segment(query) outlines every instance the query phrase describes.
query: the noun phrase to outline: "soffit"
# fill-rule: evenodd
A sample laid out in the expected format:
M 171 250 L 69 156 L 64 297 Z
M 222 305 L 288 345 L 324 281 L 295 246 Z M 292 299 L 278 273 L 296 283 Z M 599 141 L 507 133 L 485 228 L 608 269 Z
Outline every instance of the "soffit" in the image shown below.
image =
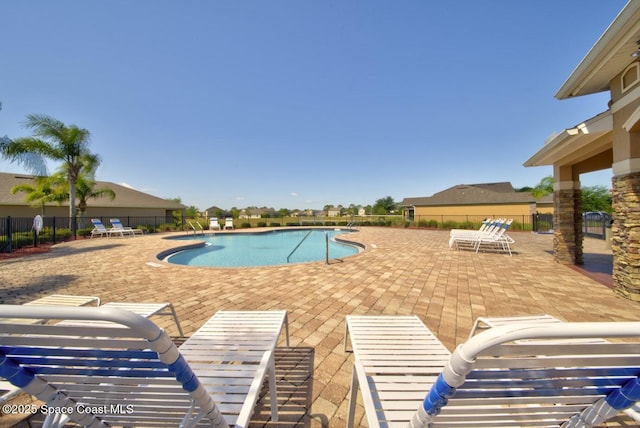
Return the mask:
M 563 99 L 606 91 L 610 90 L 610 81 L 636 59 L 630 55 L 639 48 L 636 42 L 640 40 L 640 1 L 630 0 L 619 14 L 578 65 L 555 95 L 556 99 Z
M 573 165 L 612 148 L 612 139 L 613 121 L 611 111 L 608 110 L 570 129 L 566 129 L 559 134 L 547 140 L 543 148 L 524 163 L 524 167 L 554 165 Z

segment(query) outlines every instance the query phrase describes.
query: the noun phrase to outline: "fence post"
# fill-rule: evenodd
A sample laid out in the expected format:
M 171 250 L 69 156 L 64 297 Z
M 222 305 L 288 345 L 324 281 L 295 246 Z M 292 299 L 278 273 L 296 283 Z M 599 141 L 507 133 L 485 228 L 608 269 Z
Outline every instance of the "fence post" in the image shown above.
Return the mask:
M 6 220 L 7 224 L 6 223 L 7 237 L 7 244 L 6 248 L 8 253 L 12 252 L 12 230 L 11 226 L 12 226 L 11 216 L 8 216 Z
M 56 244 L 56 218 L 54 215 L 52 219 L 53 237 L 52 235 L 53 244 Z

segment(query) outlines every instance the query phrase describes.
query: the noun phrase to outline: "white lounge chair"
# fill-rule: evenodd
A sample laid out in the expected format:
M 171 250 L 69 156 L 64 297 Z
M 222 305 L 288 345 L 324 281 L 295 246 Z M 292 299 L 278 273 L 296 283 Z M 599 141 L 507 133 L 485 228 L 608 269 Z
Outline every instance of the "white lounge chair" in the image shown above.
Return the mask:
M 125 234 L 129 235 L 134 236 L 138 234 L 142 235 L 144 233 L 142 229 L 133 228 L 129 227 L 125 227 L 119 219 L 113 218 L 109 220 L 112 226 L 112 233 L 119 233 L 123 238 Z
M 57 306 L 89 306 L 95 304 L 96 306 L 100 306 L 101 301 L 99 297 L 94 296 L 72 295 L 52 294 L 54 295 L 49 295 L 24 303 L 24 305 Z
M 262 384 L 268 373 L 271 410 L 271 420 L 278 421 L 278 415 L 275 376 L 274 350 L 284 325 L 285 331 L 285 345 L 289 347 L 289 335 L 287 311 L 219 311 L 179 348 L 185 359 L 194 369 L 204 387 L 209 391 L 213 399 L 217 403 L 229 424 L 239 427 L 247 427 Z
M 210 218 L 209 230 L 221 230 L 221 227 L 218 221 L 218 218 L 214 217 L 212 218 Z
M 450 229 L 450 236 L 459 235 L 471 235 L 478 232 L 485 232 L 489 231 L 499 225 L 505 221 L 502 219 L 486 219 L 482 221 L 482 223 L 478 230 L 464 229 Z
M 219 312 L 178 349 L 163 330 L 144 317 L 118 308 L 71 308 L 0 305 L 0 318 L 41 318 L 65 320 L 59 323 L 35 326 L 30 324 L 5 324 L 0 331 L 0 375 L 46 403 L 51 408 L 73 410 L 59 414 L 49 414 L 45 423 L 60 427 L 69 420 L 90 427 L 115 426 L 200 426 L 227 427 L 231 425 L 247 427 L 265 376 L 269 373 L 271 392 L 272 419 L 277 420 L 273 356 L 273 351 L 287 317 L 285 311 L 251 312 Z
M 424 393 L 435 381 L 450 356 L 450 352 L 427 328 L 417 316 L 354 316 L 350 315 L 346 317 L 345 341 L 345 351 L 350 338 L 355 360 L 352 378 L 347 421 L 347 427 L 353 427 L 358 386 L 361 390 L 369 427 L 384 426 L 386 422 L 391 426 L 397 422 L 404 421 L 404 427 L 424 397 Z M 377 420 L 378 412 L 385 422 Z
M 105 236 L 110 237 L 113 232 L 113 230 L 111 229 L 107 229 L 104 225 L 101 220 L 97 219 L 91 219 L 92 225 L 93 223 L 94 228 L 91 232 L 91 237 L 92 239 L 95 235 L 100 237 Z
M 496 219 L 484 225 L 478 230 L 454 229 L 450 230 L 449 248 L 452 248 L 455 244 L 456 248 L 461 245 L 474 247 L 474 239 L 480 235 L 489 236 L 498 233 L 502 226 L 507 220 L 505 219 Z
M 517 323 L 524 324 L 534 324 L 538 325 L 542 323 L 562 323 L 563 321 L 549 314 L 543 314 L 541 315 L 531 315 L 508 317 L 480 317 L 476 319 L 469 335 L 469 339 L 477 333 L 486 329 L 506 325 L 513 325 Z M 602 338 L 572 338 L 568 339 L 548 339 L 544 342 L 560 345 L 567 343 L 607 343 L 608 341 Z M 637 404 L 624 410 L 624 413 L 635 421 L 640 423 L 640 405 Z M 531 340 L 536 340 L 540 344 L 540 339 L 528 339 L 516 341 L 518 343 L 522 343 L 531 342 Z
M 515 323 L 529 323 L 533 324 L 550 323 L 555 323 L 562 322 L 561 320 L 551 315 L 545 314 L 541 314 L 539 315 L 513 316 L 509 317 L 478 317 L 475 321 L 472 327 L 469 335 L 469 339 L 479 332 L 494 327 L 505 325 L 511 325 Z
M 93 296 L 69 295 L 53 294 L 24 303 L 24 305 L 43 306 L 89 306 L 94 304 L 99 307 L 101 298 Z M 18 388 L 6 381 L 0 381 L 0 404 L 5 402 L 14 396 L 19 392 Z M 34 319 L 26 319 L 22 318 L 12 320 L 4 319 L 0 320 L 0 323 L 5 322 L 16 322 L 38 324 L 43 324 L 49 320 L 40 318 Z
M 224 229 L 226 230 L 229 229 L 234 229 L 234 227 L 233 218 L 226 218 L 225 221 Z
M 150 318 L 156 316 L 168 316 L 172 318 L 177 328 L 179 334 L 182 338 L 185 335 L 179 321 L 173 304 L 167 302 L 161 303 L 143 303 L 121 302 L 110 302 L 102 305 L 102 307 L 122 309 L 130 311 L 146 318 Z
M 31 306 L 89 306 L 95 304 L 95 306 L 100 306 L 100 298 L 93 296 L 69 295 L 53 294 L 24 303 L 24 305 Z M 10 320 L 0 319 L 0 324 L 8 322 L 17 322 L 35 324 L 43 324 L 49 321 L 45 318 L 33 318 L 31 319 Z
M 362 360 L 356 349 L 370 348 L 377 343 L 374 326 L 382 327 L 381 335 L 385 337 L 384 316 L 376 317 L 368 335 L 360 337 L 361 344 L 354 344 L 354 388 L 360 386 L 369 427 L 389 426 L 436 427 L 522 427 L 541 426 L 584 427 L 596 425 L 633 405 L 640 396 L 640 322 L 598 323 L 562 323 L 544 322 L 540 324 L 518 323 L 491 328 L 460 345 L 448 360 L 442 372 L 429 388 L 425 398 L 416 398 L 413 380 L 432 372 L 431 366 L 427 372 L 419 366 L 412 372 L 408 369 L 413 360 L 426 360 L 429 350 L 425 347 L 424 355 L 404 357 L 402 349 L 414 343 L 409 330 L 395 342 L 386 338 L 386 352 L 382 345 L 379 352 L 368 357 L 369 362 L 380 360 L 379 353 L 387 359 L 374 364 Z M 601 342 L 585 343 L 574 339 L 623 338 L 626 343 Z M 405 409 L 412 401 L 419 409 L 411 414 L 396 409 Z M 348 426 L 352 426 L 354 404 L 349 405 Z M 442 360 L 441 347 L 434 345 L 438 352 L 433 357 L 439 364 Z M 433 336 L 425 326 L 419 337 Z M 568 339 L 562 345 L 545 339 Z M 388 325 L 397 321 L 398 317 L 389 317 Z M 366 326 L 367 316 L 358 321 Z
M 171 317 L 176 326 L 180 338 L 185 336 L 178 318 L 173 304 L 167 302 L 163 303 L 143 303 L 121 302 L 110 302 L 99 307 L 104 308 L 114 308 L 129 311 L 145 318 L 151 318 L 157 316 L 167 316 Z M 71 325 L 88 327 L 100 322 L 95 320 L 89 321 L 75 321 L 65 320 L 59 322 L 58 325 L 66 326 Z
M 500 249 L 506 252 L 510 255 L 512 255 L 510 244 L 511 246 L 515 241 L 505 233 L 512 223 L 514 219 L 509 219 L 500 224 L 497 228 L 482 232 L 477 232 L 468 235 L 464 234 L 450 236 L 449 244 L 451 248 L 454 244 L 457 249 L 464 247 L 469 247 L 478 252 L 482 246 L 486 246 Z

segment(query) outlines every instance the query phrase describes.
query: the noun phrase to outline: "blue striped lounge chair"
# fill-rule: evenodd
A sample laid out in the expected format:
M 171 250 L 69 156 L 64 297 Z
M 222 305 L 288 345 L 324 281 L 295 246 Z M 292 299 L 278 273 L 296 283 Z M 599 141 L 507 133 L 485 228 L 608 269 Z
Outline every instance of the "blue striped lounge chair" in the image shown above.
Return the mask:
M 640 322 L 580 323 L 549 322 L 508 324 L 489 328 L 460 345 L 452 355 L 416 317 L 359 316 L 346 319 L 354 355 L 354 367 L 347 426 L 354 426 L 356 390 L 361 390 L 368 427 L 477 427 L 498 426 L 521 427 L 542 426 L 567 428 L 596 426 L 633 406 L 640 398 Z
M 48 413 L 45 423 L 51 426 L 64 426 L 68 421 L 90 427 L 125 426 L 155 426 L 178 427 L 210 426 L 215 427 L 246 426 L 252 415 L 262 385 L 268 374 L 272 420 L 278 420 L 274 373 L 273 352 L 283 327 L 287 327 L 288 343 L 287 311 L 219 311 L 178 349 L 166 333 L 150 320 L 138 314 L 115 307 L 77 307 L 72 308 L 0 305 L 0 319 L 43 318 L 60 322 L 41 325 L 5 322 L 0 330 L 0 376 L 46 403 L 49 409 L 61 409 L 61 413 Z

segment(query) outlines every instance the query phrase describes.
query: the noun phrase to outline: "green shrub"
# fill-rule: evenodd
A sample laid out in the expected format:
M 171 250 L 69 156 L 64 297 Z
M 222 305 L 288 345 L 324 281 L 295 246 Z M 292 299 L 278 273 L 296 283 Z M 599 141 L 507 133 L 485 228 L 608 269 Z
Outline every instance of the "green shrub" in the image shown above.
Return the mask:
M 473 222 L 467 221 L 466 221 L 459 223 L 459 224 L 457 228 L 462 229 L 467 229 L 471 230 L 473 229 L 477 229 L 481 226 L 474 224 Z
M 442 224 L 442 228 L 445 229 L 453 229 L 458 228 L 458 223 L 455 221 L 447 221 Z
M 514 230 L 524 230 L 524 227 L 521 222 L 513 221 L 509 227 L 509 229 Z
M 281 226 L 280 223 L 277 223 L 274 222 L 270 223 L 270 226 L 273 227 L 279 227 Z
M 165 223 L 158 226 L 158 230 L 164 232 L 174 231 L 176 230 L 176 226 L 173 224 L 169 223 Z
M 245 223 L 241 223 L 240 228 L 244 229 L 247 228 L 251 228 L 251 223 L 247 222 L 243 222 Z
M 136 228 L 142 230 L 144 234 L 145 233 L 153 233 L 154 231 L 154 230 L 153 226 L 143 225 L 137 225 Z
M 267 225 L 267 223 L 265 222 L 261 222 L 263 221 L 257 223 L 257 227 L 266 227 Z
M 68 240 L 71 238 L 71 233 L 70 229 L 66 228 L 57 228 L 56 231 L 56 241 L 58 242 Z
M 86 237 L 84 238 L 91 236 L 91 231 L 92 233 L 93 228 L 84 228 L 82 229 L 78 229 L 77 232 L 78 236 L 82 237 Z
M 24 234 L 19 234 L 21 235 L 15 235 L 12 240 L 13 242 L 12 241 L 13 248 L 19 248 L 31 245 L 33 244 L 33 236 L 29 237 Z

